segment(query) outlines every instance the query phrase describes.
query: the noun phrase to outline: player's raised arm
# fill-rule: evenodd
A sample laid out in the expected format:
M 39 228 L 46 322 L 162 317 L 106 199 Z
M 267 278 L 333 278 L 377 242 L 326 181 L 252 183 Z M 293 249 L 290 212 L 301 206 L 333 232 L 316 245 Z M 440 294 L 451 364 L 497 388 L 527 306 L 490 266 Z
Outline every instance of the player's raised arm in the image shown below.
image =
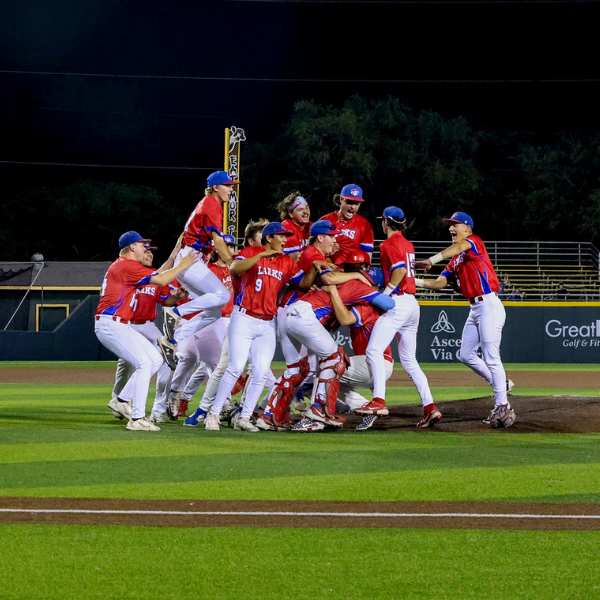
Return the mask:
M 416 287 L 434 290 L 440 290 L 448 285 L 448 280 L 445 276 L 441 275 L 436 279 L 425 279 L 415 278 L 415 283 Z
M 233 261 L 233 257 L 227 245 L 222 236 L 217 233 L 218 232 L 212 231 L 212 238 L 214 245 L 215 250 L 219 255 L 219 256 L 227 266 L 230 266 Z
M 200 253 L 193 251 L 182 257 L 177 266 L 152 276 L 148 283 L 152 285 L 165 286 L 178 277 L 179 274 L 187 269 L 194 264 L 198 262 Z
M 439 253 L 427 259 L 414 262 L 415 268 L 423 269 L 427 272 L 436 264 L 444 260 L 448 260 L 461 253 L 470 250 L 473 246 L 471 242 L 466 237 L 472 233 L 473 221 L 470 216 L 462 212 L 455 212 L 450 219 L 443 219 L 443 222 L 450 225 L 450 231 L 454 243 L 450 246 Z
M 183 234 L 181 234 L 178 239 L 170 255 L 165 262 L 158 270 L 159 273 L 162 273 L 169 269 L 173 266 L 175 259 L 180 250 L 182 246 Z
M 347 326 L 355 324 L 357 322 L 357 318 L 355 314 L 346 308 L 338 292 L 337 286 L 333 285 L 325 285 L 322 289 L 330 294 L 332 304 L 336 318 L 341 325 L 345 325 Z

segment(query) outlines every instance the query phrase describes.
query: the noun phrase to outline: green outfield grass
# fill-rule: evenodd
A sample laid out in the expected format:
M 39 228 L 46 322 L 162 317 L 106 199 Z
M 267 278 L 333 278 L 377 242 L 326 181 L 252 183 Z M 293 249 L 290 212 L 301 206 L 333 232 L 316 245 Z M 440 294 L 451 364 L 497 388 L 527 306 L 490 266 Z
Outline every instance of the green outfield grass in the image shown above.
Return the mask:
M 275 433 L 246 434 L 227 429 L 212 433 L 168 422 L 159 434 L 131 433 L 107 411 L 111 385 L 83 384 L 1 384 L 0 389 L 0 496 L 313 500 L 486 500 L 556 502 L 600 502 L 600 434 L 454 434 L 435 431 L 373 431 L 362 434 L 346 431 L 310 435 Z M 600 533 L 560 532 L 360 529 L 215 529 L 26 525 L 1 525 L 0 530 L 0 598 L 224 598 L 353 598 L 504 599 L 521 598 L 599 598 Z M 489 395 L 489 388 L 434 388 L 434 396 L 442 400 Z M 417 402 L 413 388 L 392 388 L 388 397 L 391 404 Z M 573 390 L 518 389 L 524 395 L 570 394 Z M 44 367 L 63 369 L 70 364 L 45 362 Z M 114 364 L 95 363 L 96 368 L 114 369 Z M 581 365 L 579 370 L 597 370 L 596 365 Z M 576 390 L 576 395 L 589 395 L 587 390 Z M 1 367 L 22 368 L 20 363 Z
M 499 531 L 344 529 L 175 529 L 130 527 L 50 526 L 0 526 L 0 553 L 3 557 L 2 569 L 11 576 L 3 578 L 0 595 L 4 599 L 85 599 L 134 598 L 140 600 L 195 598 L 271 600 L 329 598 L 355 600 L 421 599 L 425 598 L 475 600 L 486 598 L 499 600 L 552 598 L 558 600 L 590 599 L 599 597 L 598 566 L 598 534 L 579 532 L 511 532 Z

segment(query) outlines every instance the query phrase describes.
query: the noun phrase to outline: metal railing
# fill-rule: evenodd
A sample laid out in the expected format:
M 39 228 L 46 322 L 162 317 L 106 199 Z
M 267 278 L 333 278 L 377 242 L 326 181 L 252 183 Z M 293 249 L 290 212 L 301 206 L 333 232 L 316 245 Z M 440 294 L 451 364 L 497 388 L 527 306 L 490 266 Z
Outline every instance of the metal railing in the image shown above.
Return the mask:
M 526 293 L 523 300 L 538 301 L 600 301 L 600 258 L 598 249 L 591 242 L 546 242 L 524 241 L 485 241 L 486 247 L 500 280 L 507 276 L 510 281 L 501 297 L 505 301 L 509 301 L 516 286 Z M 417 260 L 428 257 L 439 252 L 450 245 L 448 241 L 419 241 L 413 241 Z M 447 288 L 440 291 L 422 291 L 417 294 L 418 299 L 425 300 L 459 301 L 463 299 L 461 295 Z M 379 264 L 379 244 L 381 240 L 376 240 L 373 256 L 373 264 Z M 558 291 L 559 283 L 564 283 L 569 293 L 563 296 Z M 440 270 L 438 265 L 432 271 L 432 275 L 439 274 Z

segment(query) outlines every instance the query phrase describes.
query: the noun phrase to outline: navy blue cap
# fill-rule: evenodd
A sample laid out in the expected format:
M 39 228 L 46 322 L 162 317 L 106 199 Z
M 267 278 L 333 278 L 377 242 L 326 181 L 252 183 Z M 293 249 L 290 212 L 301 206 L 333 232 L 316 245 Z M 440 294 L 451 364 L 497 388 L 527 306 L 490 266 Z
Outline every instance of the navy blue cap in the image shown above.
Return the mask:
M 140 242 L 148 243 L 152 240 L 143 238 L 140 234 L 134 231 L 129 231 L 120 236 L 119 241 L 119 248 L 122 249 L 132 244 Z
M 363 196 L 363 190 L 358 185 L 354 184 L 349 184 L 344 186 L 341 192 L 341 197 L 347 199 L 362 202 L 364 201 Z
M 262 238 L 266 238 L 268 236 L 277 235 L 279 234 L 288 236 L 288 237 L 293 235 L 293 233 L 288 231 L 284 228 L 280 222 L 271 222 L 264 227 L 262 231 Z
M 383 272 L 379 268 L 375 267 L 371 267 L 361 273 L 366 276 L 379 290 L 384 286 L 385 280 Z
M 319 220 L 312 224 L 309 231 L 309 236 L 326 235 L 332 235 L 332 233 L 336 228 L 330 221 L 326 220 Z
M 403 211 L 399 207 L 391 206 L 384 209 L 383 215 L 376 218 L 381 219 L 391 220 L 400 223 L 405 220 L 405 216 Z
M 208 176 L 207 181 L 208 188 L 214 185 L 219 185 L 223 184 L 230 185 L 238 184 L 240 181 L 232 180 L 228 173 L 224 171 L 218 171 Z
M 473 220 L 468 214 L 459 211 L 454 213 L 451 217 L 443 220 L 444 223 L 460 223 L 465 224 L 472 228 L 473 228 Z
M 222 237 L 226 244 L 229 245 L 236 245 L 235 237 L 229 234 L 224 234 Z

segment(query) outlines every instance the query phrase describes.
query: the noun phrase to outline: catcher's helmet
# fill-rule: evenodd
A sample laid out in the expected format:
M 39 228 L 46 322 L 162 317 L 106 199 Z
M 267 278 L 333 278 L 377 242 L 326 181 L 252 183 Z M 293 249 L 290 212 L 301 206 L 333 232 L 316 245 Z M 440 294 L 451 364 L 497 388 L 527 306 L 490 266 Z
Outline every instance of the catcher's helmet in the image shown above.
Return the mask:
M 368 254 L 361 250 L 351 250 L 346 254 L 344 258 L 343 263 L 350 264 L 359 264 L 363 263 L 370 264 L 371 262 Z

